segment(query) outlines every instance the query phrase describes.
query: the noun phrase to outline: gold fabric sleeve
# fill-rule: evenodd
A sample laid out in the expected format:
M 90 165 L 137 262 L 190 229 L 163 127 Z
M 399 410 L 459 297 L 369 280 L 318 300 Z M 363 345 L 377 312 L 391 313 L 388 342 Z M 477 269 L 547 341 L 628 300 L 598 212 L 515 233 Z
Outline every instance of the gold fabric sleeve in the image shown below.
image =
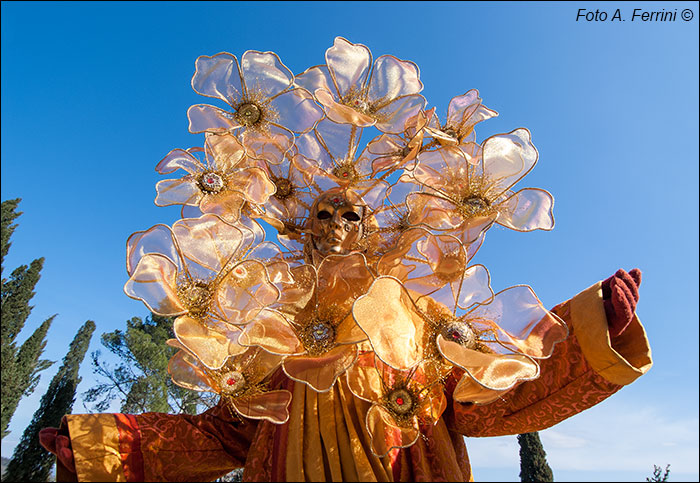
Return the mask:
M 119 449 L 119 435 L 114 414 L 83 414 L 81 415 L 66 415 L 75 462 L 78 481 L 108 481 L 123 482 L 127 481 L 123 470 L 122 461 Z
M 620 336 L 611 339 L 608 329 L 608 324 L 602 300 L 602 283 L 598 282 L 577 295 L 570 301 L 571 315 L 571 323 L 582 351 L 587 361 L 594 370 L 609 382 L 621 385 L 629 384 L 648 371 L 652 365 L 651 351 L 646 333 L 636 314 L 627 328 Z

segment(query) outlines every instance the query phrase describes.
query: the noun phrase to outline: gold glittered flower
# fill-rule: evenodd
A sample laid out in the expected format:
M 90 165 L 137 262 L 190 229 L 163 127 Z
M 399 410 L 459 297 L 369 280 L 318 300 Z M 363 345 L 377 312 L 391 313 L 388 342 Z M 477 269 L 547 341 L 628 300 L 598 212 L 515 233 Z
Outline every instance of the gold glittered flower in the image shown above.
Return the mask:
M 275 191 L 275 185 L 266 172 L 247 157 L 245 149 L 234 135 L 226 134 L 206 136 L 204 152 L 205 160 L 201 161 L 195 156 L 196 150 L 173 149 L 155 168 L 161 174 L 168 174 L 182 168 L 186 173 L 182 178 L 159 181 L 156 185 L 157 196 L 154 203 L 159 206 L 178 204 L 196 206 L 204 213 L 215 213 L 228 222 L 235 222 L 239 220 L 246 203 L 253 205 L 263 205 Z
M 371 352 L 363 352 L 346 376 L 349 388 L 355 396 L 372 404 L 366 415 L 365 422 L 367 431 L 370 436 L 370 446 L 372 453 L 382 458 L 395 448 L 406 448 L 412 446 L 421 435 L 421 427 L 435 425 L 448 405 L 440 381 L 430 381 L 419 366 L 407 371 L 398 370 L 386 365 Z
M 417 183 L 425 187 L 423 192 L 409 194 L 406 201 L 411 212 L 432 229 L 445 231 L 456 236 L 466 243 L 473 242 L 494 223 L 519 231 L 550 230 L 555 226 L 552 212 L 553 198 L 547 191 L 535 188 L 525 188 L 515 193 L 511 188 L 536 165 L 538 153 L 531 141 L 529 130 L 521 128 L 506 134 L 495 135 L 485 140 L 481 148 L 475 144 L 471 144 L 471 157 L 479 160 L 474 164 L 465 158 L 462 151 L 451 149 L 441 149 L 419 153 L 418 164 L 411 174 Z
M 242 56 L 240 64 L 234 54 L 220 53 L 213 56 L 200 56 L 196 61 L 196 70 L 192 80 L 192 87 L 198 93 L 205 96 L 220 99 L 229 105 L 230 111 L 205 104 L 192 105 L 188 110 L 189 128 L 192 133 L 208 132 L 213 133 L 242 131 L 242 142 L 248 149 L 271 162 L 279 162 L 284 154 L 294 145 L 294 133 L 308 132 L 323 116 L 323 111 L 315 102 L 309 92 L 293 85 L 294 77 L 289 69 L 282 63 L 277 55 L 271 52 L 246 51 Z
M 441 124 L 436 115 L 430 118 L 425 129 L 426 133 L 433 138 L 438 146 L 460 149 L 468 162 L 476 163 L 478 159 L 472 156 L 471 145 L 476 142 L 474 127 L 477 123 L 499 115 L 498 113 L 483 106 L 477 90 L 473 89 L 463 95 L 452 98 L 449 104 L 445 123 Z
M 431 235 L 420 229 L 411 229 L 402 237 L 396 249 L 383 256 L 377 264 L 378 277 L 365 295 L 359 298 L 353 306 L 353 317 L 367 335 L 375 353 L 386 365 L 406 371 L 421 364 L 426 374 L 437 380 L 443 379 L 455 366 L 463 369 L 486 390 L 507 390 L 519 381 L 537 377 L 539 369 L 535 359 L 549 358 L 555 344 L 567 337 L 566 325 L 543 306 L 528 286 L 514 286 L 493 295 L 488 272 L 482 265 L 467 266 L 471 256 L 456 237 L 445 235 Z
M 258 348 L 245 348 L 239 353 L 226 359 L 220 368 L 212 369 L 202 364 L 197 354 L 192 352 L 175 340 L 169 339 L 169 345 L 181 349 L 169 360 L 168 371 L 174 383 L 187 389 L 203 392 L 212 392 L 219 394 L 232 412 L 245 418 L 270 421 L 275 424 L 285 424 L 289 417 L 288 407 L 292 398 L 291 392 L 284 390 L 271 390 L 268 383 L 270 376 L 279 366 L 281 357 L 270 354 Z
M 383 202 L 386 190 L 389 185 L 386 181 L 372 177 L 372 160 L 367 155 L 366 150 L 358 152 L 362 130 L 346 124 L 340 124 L 326 118 L 318 124 L 314 130 L 299 137 L 297 147 L 300 154 L 315 161 L 316 165 L 311 182 L 311 189 L 318 195 L 335 188 L 342 188 L 350 190 L 372 210 L 378 207 Z
M 357 356 L 357 344 L 367 338 L 355 323 L 351 314 L 351 307 L 355 299 L 364 293 L 371 283 L 373 278 L 363 255 L 358 252 L 347 255 L 327 255 L 316 267 L 312 265 L 302 265 L 293 269 L 294 283 L 284 288 L 279 302 L 272 307 L 264 309 L 244 329 L 239 340 L 242 345 L 260 347 L 269 352 L 285 356 L 281 366 L 291 379 L 305 383 L 318 392 L 330 391 L 339 376 L 343 374 L 354 362 Z
M 434 113 L 434 108 L 427 112 L 420 111 L 415 115 L 406 120 L 403 131 L 397 134 L 384 133 L 370 141 L 365 148 L 365 152 L 372 169 L 372 176 L 376 176 L 379 172 L 384 172 L 383 179 L 397 169 L 404 168 L 409 171 L 413 169 L 417 155 L 423 147 L 425 129 Z
M 303 250 L 302 236 L 305 222 L 314 200 L 314 194 L 311 188 L 314 177 L 318 172 L 317 163 L 299 154 L 290 157 L 286 157 L 281 164 L 265 164 L 265 168 L 276 189 L 273 195 L 263 204 L 264 212 L 260 217 L 273 226 L 277 230 L 279 242 L 292 252 L 296 252 L 300 254 Z
M 403 131 L 406 120 L 415 115 L 424 107 L 425 100 L 419 93 L 424 88 L 419 79 L 418 67 L 412 62 L 400 60 L 390 55 L 382 55 L 372 64 L 372 54 L 367 47 L 361 44 L 354 44 L 341 37 L 336 37 L 333 46 L 326 51 L 326 65 L 312 67 L 296 77 L 295 84 L 305 88 L 323 105 L 327 118 L 338 123 L 346 123 L 360 128 L 375 126 L 382 132 L 397 133 Z
M 215 215 L 207 214 L 195 219 L 182 219 L 170 227 L 160 224 L 145 231 L 132 234 L 127 242 L 127 271 L 130 277 L 123 290 L 130 297 L 142 301 L 154 313 L 165 316 L 186 316 L 205 325 L 219 323 L 242 326 L 263 307 L 271 304 L 279 298 L 279 291 L 273 283 L 282 280 L 287 269 L 277 248 L 265 243 L 256 243 L 258 234 L 244 225 L 232 226 Z

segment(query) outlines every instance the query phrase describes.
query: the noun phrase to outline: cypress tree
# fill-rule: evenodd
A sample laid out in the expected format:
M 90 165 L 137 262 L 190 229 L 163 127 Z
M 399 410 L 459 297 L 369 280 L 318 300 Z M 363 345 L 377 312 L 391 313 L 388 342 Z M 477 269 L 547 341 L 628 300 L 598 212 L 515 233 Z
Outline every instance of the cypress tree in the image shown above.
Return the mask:
M 38 431 L 47 427 L 59 427 L 61 419 L 65 414 L 70 413 L 75 400 L 76 389 L 81 379 L 78 374 L 80 366 L 87 351 L 95 325 L 93 321 L 87 321 L 79 330 L 69 347 L 69 351 L 63 360 L 62 365 L 52 380 L 46 392 L 42 397 L 40 406 L 34 414 L 32 421 L 25 430 L 19 443 L 15 449 L 4 476 L 6 481 L 47 481 L 56 458 L 39 445 Z
M 7 368 L 3 361 L 2 388 L 2 419 L 3 437 L 8 433 L 6 429 L 22 397 L 31 394 L 35 389 L 39 379 L 38 372 L 50 367 L 54 362 L 45 360 L 38 360 L 46 345 L 46 334 L 55 316 L 54 315 L 42 323 L 22 345 L 16 355 L 15 359 L 10 361 Z
M 15 211 L 21 199 L 7 200 L 2 202 L 0 210 L 0 266 L 5 266 L 4 265 L 4 259 L 8 252 L 11 244 L 9 240 L 17 226 L 16 224 L 12 224 L 15 219 L 23 213 Z M 0 275 L 2 272 L 2 268 L 0 267 Z
M 553 474 L 551 469 L 546 460 L 546 453 L 542 445 L 538 432 L 519 434 L 517 437 L 520 448 L 520 468 L 521 466 L 520 476 L 521 482 L 553 482 Z
M 7 428 L 21 398 L 32 393 L 38 381 L 38 373 L 50 366 L 52 362 L 39 359 L 46 345 L 45 336 L 53 320 L 53 316 L 41 324 L 18 350 L 16 340 L 33 308 L 29 303 L 35 293 L 34 288 L 39 279 L 44 259 L 40 258 L 31 262 L 29 266 L 23 265 L 14 270 L 9 279 L 2 278 L 0 285 L 1 306 L 0 310 L 1 320 L 0 328 L 1 359 L 2 367 L 0 384 L 1 416 L 1 435 L 3 439 L 8 433 Z M 0 249 L 1 255 L 0 272 L 4 271 L 4 259 L 11 245 L 10 240 L 12 234 L 18 226 L 12 222 L 23 213 L 16 211 L 20 199 L 2 201 L 1 212 L 1 234 Z

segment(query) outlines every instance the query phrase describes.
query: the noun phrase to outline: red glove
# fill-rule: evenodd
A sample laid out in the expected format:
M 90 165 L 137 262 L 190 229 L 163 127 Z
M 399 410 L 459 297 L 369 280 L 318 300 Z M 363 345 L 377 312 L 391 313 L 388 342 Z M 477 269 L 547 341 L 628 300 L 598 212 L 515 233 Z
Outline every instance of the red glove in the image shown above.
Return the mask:
M 51 427 L 43 429 L 39 431 L 39 442 L 46 450 L 56 455 L 57 458 L 57 481 L 77 481 L 77 475 L 74 458 L 69 435 L 67 428 L 62 423 L 59 429 Z M 58 478 L 62 473 L 64 478 L 58 479 Z
M 611 277 L 602 282 L 603 302 L 611 337 L 616 337 L 623 333 L 631 321 L 633 317 L 639 297 L 638 288 L 641 282 L 641 271 L 635 267 L 629 273 L 622 269 L 620 269 Z

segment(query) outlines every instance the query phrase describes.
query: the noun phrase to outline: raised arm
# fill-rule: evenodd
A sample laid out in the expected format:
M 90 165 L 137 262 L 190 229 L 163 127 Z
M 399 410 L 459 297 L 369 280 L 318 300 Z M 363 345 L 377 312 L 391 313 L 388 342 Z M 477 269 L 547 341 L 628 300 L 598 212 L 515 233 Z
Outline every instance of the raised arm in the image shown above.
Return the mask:
M 493 403 L 484 405 L 452 403 L 445 416 L 449 428 L 467 436 L 497 436 L 538 431 L 549 427 L 600 402 L 648 371 L 652 364 L 650 347 L 644 330 L 635 313 L 641 273 L 637 268 L 628 273 L 621 269 L 611 277 L 590 287 L 569 300 L 556 306 L 553 311 L 567 323 L 570 337 L 556 345 L 551 358 L 540 360 L 541 374 L 536 380 L 520 384 Z

